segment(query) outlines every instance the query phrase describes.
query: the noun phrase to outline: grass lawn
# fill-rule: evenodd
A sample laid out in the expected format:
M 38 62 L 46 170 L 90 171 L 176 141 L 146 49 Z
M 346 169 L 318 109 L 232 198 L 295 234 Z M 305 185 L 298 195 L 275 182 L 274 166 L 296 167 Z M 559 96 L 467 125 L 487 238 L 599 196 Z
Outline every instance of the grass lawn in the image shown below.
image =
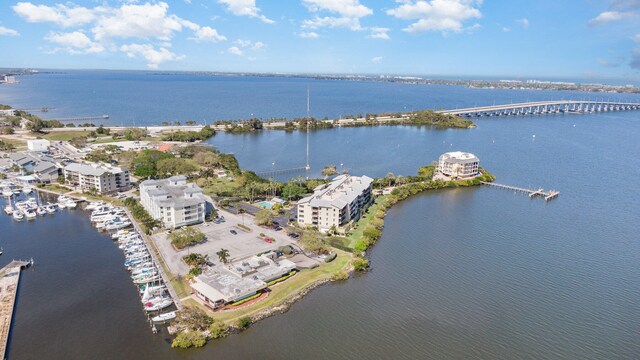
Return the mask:
M 237 190 L 240 186 L 235 179 L 230 181 L 227 176 L 224 178 L 210 178 L 206 180 L 198 182 L 198 185 L 202 187 L 203 191 L 206 195 L 221 196 L 232 196 Z
M 42 138 L 52 141 L 68 141 L 74 138 L 79 137 L 85 136 L 89 133 L 85 131 L 58 131 L 54 132 L 51 132 L 47 134 L 42 134 Z
M 62 193 L 66 193 L 72 190 L 55 183 L 50 183 L 52 184 L 46 184 L 44 187 L 45 190 L 47 190 Z
M 339 250 L 335 250 L 338 255 L 335 260 L 327 264 L 323 263 L 318 268 L 312 269 L 304 269 L 294 276 L 281 283 L 271 288 L 271 291 L 266 298 L 252 305 L 239 309 L 231 311 L 225 311 L 217 313 L 213 313 L 195 300 L 190 299 L 183 302 L 184 306 L 196 306 L 207 311 L 214 319 L 231 325 L 241 317 L 246 316 L 251 316 L 267 308 L 281 304 L 290 297 L 309 286 L 317 281 L 331 278 L 333 274 L 344 269 L 349 265 L 352 258 L 351 254 Z
M 348 237 L 350 241 L 349 247 L 353 248 L 358 240 L 363 237 L 363 231 L 374 217 L 374 214 L 378 211 L 380 207 L 380 203 L 386 199 L 387 195 L 383 195 L 376 197 L 375 202 L 369 207 L 365 216 L 358 221 L 356 226 L 349 231 Z
M 0 140 L 1 140 L 6 143 L 10 144 L 14 146 L 16 151 L 25 150 L 27 146 L 27 144 L 26 140 L 16 139 L 9 136 L 3 137 L 5 136 L 1 137 L 0 136 Z

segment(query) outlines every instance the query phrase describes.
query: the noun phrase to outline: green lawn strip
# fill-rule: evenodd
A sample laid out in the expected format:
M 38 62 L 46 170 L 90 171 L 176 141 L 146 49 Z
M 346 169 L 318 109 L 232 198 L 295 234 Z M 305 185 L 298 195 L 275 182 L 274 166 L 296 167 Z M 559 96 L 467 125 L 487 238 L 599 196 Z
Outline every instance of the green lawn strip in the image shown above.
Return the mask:
M 353 248 L 358 240 L 363 237 L 363 231 L 374 217 L 374 214 L 379 210 L 381 202 L 386 199 L 387 195 L 382 195 L 377 197 L 372 205 L 368 209 L 367 214 L 360 219 L 357 223 L 357 227 L 349 231 L 349 235 L 347 236 L 350 240 L 349 247 Z
M 209 312 L 214 319 L 231 325 L 241 317 L 246 316 L 251 316 L 267 308 L 278 305 L 305 288 L 318 281 L 331 278 L 333 274 L 344 269 L 350 264 L 351 256 L 349 253 L 337 250 L 338 256 L 332 263 L 324 264 L 314 269 L 304 269 L 286 281 L 273 288 L 266 298 L 256 303 L 243 308 L 231 311 L 225 311 L 214 313 Z M 183 305 L 188 306 L 195 305 L 202 309 L 206 309 L 204 306 L 191 299 L 183 301 Z
M 74 138 L 79 137 L 87 136 L 89 131 L 59 131 L 53 132 L 53 131 L 46 134 L 41 135 L 42 138 L 52 141 L 68 141 Z

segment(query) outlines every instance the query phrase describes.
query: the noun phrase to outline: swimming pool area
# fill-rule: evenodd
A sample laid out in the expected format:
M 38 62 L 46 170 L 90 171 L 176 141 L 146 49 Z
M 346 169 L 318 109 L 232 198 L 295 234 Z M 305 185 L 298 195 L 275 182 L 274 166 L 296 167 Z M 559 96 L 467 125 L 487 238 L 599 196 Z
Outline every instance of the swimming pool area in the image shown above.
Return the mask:
M 266 209 L 272 209 L 273 205 L 271 202 L 265 201 L 261 201 L 263 202 L 259 202 L 258 205 Z

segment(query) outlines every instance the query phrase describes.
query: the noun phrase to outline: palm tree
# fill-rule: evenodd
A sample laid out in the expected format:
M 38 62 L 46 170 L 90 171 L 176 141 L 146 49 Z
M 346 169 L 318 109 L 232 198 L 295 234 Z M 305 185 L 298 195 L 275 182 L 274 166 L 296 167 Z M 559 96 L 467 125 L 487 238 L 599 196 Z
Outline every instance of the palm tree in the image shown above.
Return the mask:
M 215 254 L 219 257 L 219 260 L 225 264 L 227 263 L 229 256 L 229 251 L 226 249 L 220 248 L 222 249 Z

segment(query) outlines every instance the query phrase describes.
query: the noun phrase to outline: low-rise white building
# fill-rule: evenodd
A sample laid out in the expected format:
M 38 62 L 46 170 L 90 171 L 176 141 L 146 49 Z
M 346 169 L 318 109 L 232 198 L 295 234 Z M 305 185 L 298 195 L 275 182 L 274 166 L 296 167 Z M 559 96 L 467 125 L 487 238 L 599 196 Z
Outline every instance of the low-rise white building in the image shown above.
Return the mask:
M 473 154 L 465 152 L 455 151 L 457 152 L 450 152 L 442 154 L 439 158 L 438 165 L 438 171 L 445 176 L 453 178 L 471 178 L 479 175 L 479 159 Z
M 314 189 L 314 194 L 298 201 L 297 215 L 298 223 L 302 225 L 307 225 L 316 226 L 320 231 L 325 232 L 333 227 L 340 228 L 352 221 L 358 221 L 362 212 L 372 203 L 372 189 L 373 179 L 366 176 L 357 177 L 346 174 L 337 176 L 333 181 L 328 184 L 322 185 Z
M 195 183 L 187 183 L 185 176 L 174 176 L 167 179 L 159 180 L 147 180 L 140 183 L 140 191 L 141 203 L 151 216 L 155 219 L 161 220 L 165 227 L 174 228 L 203 222 L 205 219 L 206 202 L 201 190 Z
M 78 186 L 84 191 L 95 191 L 102 194 L 109 194 L 121 191 L 127 191 L 130 187 L 130 175 L 127 169 L 95 163 L 87 164 L 77 163 L 73 163 L 64 167 L 64 172 L 65 182 L 74 186 Z
M 269 282 L 287 275 L 296 268 L 296 264 L 286 259 L 277 259 L 266 255 L 256 256 L 227 265 L 222 265 L 206 268 L 190 285 L 196 297 L 202 301 L 205 306 L 216 309 L 226 304 L 236 302 L 247 298 L 268 287 Z
M 49 150 L 50 145 L 50 141 L 45 139 L 36 139 L 32 140 L 27 140 L 27 146 L 29 151 L 38 151 L 45 152 Z

